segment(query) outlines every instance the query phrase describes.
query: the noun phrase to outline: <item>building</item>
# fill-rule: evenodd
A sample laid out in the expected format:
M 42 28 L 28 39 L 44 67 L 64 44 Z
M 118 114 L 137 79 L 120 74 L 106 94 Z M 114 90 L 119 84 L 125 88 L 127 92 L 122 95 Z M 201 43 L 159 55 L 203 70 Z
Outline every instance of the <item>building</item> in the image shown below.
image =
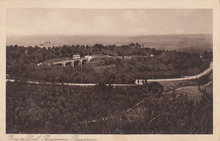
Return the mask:
M 92 56 L 88 55 L 86 55 L 85 58 L 88 59 L 89 62 L 92 58 Z
M 72 55 L 72 59 L 79 59 L 80 57 L 80 55 L 75 54 L 77 55 Z
M 144 79 L 136 79 L 135 82 L 136 85 L 142 85 L 146 84 L 146 80 Z

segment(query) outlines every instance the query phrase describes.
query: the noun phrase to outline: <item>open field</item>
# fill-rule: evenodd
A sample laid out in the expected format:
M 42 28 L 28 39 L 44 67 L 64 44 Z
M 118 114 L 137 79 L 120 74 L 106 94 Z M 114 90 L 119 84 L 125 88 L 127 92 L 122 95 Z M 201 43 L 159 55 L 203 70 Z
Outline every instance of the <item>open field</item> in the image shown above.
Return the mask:
M 198 90 L 198 86 L 187 86 L 179 88 L 176 90 L 177 95 L 178 94 L 185 95 L 190 99 L 188 100 L 193 100 L 197 102 L 200 102 L 201 100 L 202 93 Z

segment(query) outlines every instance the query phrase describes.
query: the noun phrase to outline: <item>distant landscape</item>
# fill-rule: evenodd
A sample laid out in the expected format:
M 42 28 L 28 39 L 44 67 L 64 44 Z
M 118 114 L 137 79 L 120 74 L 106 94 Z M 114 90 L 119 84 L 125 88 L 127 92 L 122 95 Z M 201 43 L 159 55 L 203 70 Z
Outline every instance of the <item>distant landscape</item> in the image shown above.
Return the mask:
M 173 50 L 191 52 L 200 53 L 204 51 L 211 51 L 212 49 L 212 35 L 210 34 L 192 34 L 190 35 L 158 35 L 136 36 L 78 36 L 64 35 L 66 36 L 58 35 L 59 36 L 55 35 L 54 36 L 50 35 L 46 36 L 47 35 L 39 36 L 8 36 L 7 39 L 7 45 L 14 45 L 16 44 L 22 46 L 42 46 L 40 47 L 47 46 L 45 47 L 52 46 L 75 45 L 93 45 L 97 43 L 99 44 L 108 45 L 119 45 L 129 44 L 132 42 L 141 44 L 144 47 L 166 50 Z
M 6 14 L 6 45 L 6 134 L 13 134 L 213 134 L 213 9 L 143 9 L 139 8 L 133 9 L 126 8 L 100 9 L 93 9 L 60 8 L 8 8 Z
M 44 133 L 105 134 L 138 134 L 179 133 L 195 133 L 199 134 L 204 133 L 209 134 L 213 132 L 212 127 L 212 71 L 199 78 L 192 80 L 187 80 L 164 82 L 148 82 L 148 79 L 160 79 L 181 78 L 198 74 L 209 68 L 212 61 L 212 50 L 208 51 L 201 51 L 199 47 L 196 52 L 191 52 L 175 50 L 163 50 L 147 47 L 135 42 L 119 45 L 107 45 L 97 43 L 93 45 L 74 45 L 52 46 L 47 42 L 49 46 L 39 45 L 25 47 L 22 45 L 8 45 L 6 49 L 6 58 L 7 98 L 7 133 Z M 84 84 L 86 86 L 66 86 L 65 83 Z M 84 59 L 89 56 L 92 59 L 81 63 L 77 59 Z M 192 39 L 190 44 L 196 46 L 200 39 L 196 40 Z M 68 63 L 63 65 L 66 60 L 74 60 L 73 64 Z M 124 84 L 119 87 L 114 87 L 113 84 Z M 86 85 L 94 82 L 95 85 L 91 86 Z M 174 44 L 178 42 L 168 39 Z M 62 63 L 52 64 L 57 61 Z M 140 79 L 142 82 L 135 81 Z
M 135 79 L 166 78 L 175 78 L 193 75 L 200 73 L 206 68 L 207 68 L 212 60 L 212 51 L 205 51 L 200 53 L 186 52 L 174 50 L 161 50 L 153 48 L 145 47 L 138 43 L 129 43 L 131 44 L 117 45 L 105 45 L 101 44 L 87 45 L 65 45 L 58 47 L 46 47 L 32 46 L 26 47 L 19 45 L 11 45 L 7 46 L 7 74 L 14 78 L 18 78 L 54 82 L 65 82 L 88 83 L 98 83 L 102 82 L 107 83 L 134 83 Z M 67 59 L 71 59 L 73 55 L 78 55 L 82 58 L 89 55 L 93 58 L 89 61 L 84 62 L 85 64 L 81 66 L 74 64 L 74 69 L 70 64 L 64 67 L 57 65 L 49 65 L 45 62 L 59 60 L 63 61 Z

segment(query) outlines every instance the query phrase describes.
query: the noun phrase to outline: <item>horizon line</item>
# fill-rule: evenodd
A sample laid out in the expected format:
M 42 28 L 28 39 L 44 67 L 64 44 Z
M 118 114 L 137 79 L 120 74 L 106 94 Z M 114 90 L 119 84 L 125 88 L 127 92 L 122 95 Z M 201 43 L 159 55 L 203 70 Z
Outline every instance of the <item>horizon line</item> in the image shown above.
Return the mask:
M 18 37 L 21 36 L 19 37 L 26 36 L 107 36 L 105 37 L 109 36 L 114 37 L 120 37 L 118 36 L 125 37 L 134 37 L 149 36 L 162 36 L 177 35 L 213 35 L 213 33 L 185 33 L 181 34 L 177 33 L 178 34 L 153 34 L 137 35 L 105 35 L 101 34 L 97 35 L 94 34 L 92 35 L 80 34 L 82 35 L 78 34 L 66 34 L 68 35 L 62 34 L 49 34 L 39 35 L 41 34 L 37 35 L 7 35 L 6 33 L 6 37 L 16 37 L 14 36 Z

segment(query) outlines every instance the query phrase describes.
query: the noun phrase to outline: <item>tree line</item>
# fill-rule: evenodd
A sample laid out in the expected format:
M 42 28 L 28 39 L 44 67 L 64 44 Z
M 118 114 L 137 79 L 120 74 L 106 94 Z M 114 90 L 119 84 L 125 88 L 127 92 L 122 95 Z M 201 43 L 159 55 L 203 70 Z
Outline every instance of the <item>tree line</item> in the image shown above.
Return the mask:
M 114 45 L 108 45 L 96 44 L 92 46 L 84 45 L 77 45 L 57 47 L 41 48 L 37 46 L 33 47 L 26 47 L 15 45 L 7 46 L 6 51 L 6 70 L 10 77 L 22 79 L 30 79 L 46 81 L 59 82 L 94 82 L 98 83 L 101 82 L 124 83 L 134 83 L 134 80 L 138 78 L 148 79 L 151 78 L 163 78 L 180 77 L 184 75 L 191 75 L 196 74 L 208 67 L 210 61 L 212 61 L 212 52 L 205 51 L 202 57 L 198 54 L 194 53 L 178 52 L 174 50 L 173 51 L 161 50 L 157 50 L 153 48 L 144 48 L 137 43 L 130 43 L 132 44 L 118 46 Z M 97 71 L 94 65 L 88 63 L 82 67 L 77 67 L 73 69 L 72 67 L 67 67 L 63 68 L 59 66 L 49 66 L 45 65 L 41 66 L 37 66 L 36 64 L 43 62 L 49 59 L 59 58 L 70 57 L 75 54 L 78 54 L 82 56 L 89 55 L 108 55 L 113 57 L 112 60 L 99 59 L 105 63 L 97 65 L 103 65 L 103 66 L 112 64 L 116 66 L 114 69 L 109 69 L 105 70 L 101 73 Z M 131 59 L 124 59 L 114 58 L 116 56 L 131 56 Z

